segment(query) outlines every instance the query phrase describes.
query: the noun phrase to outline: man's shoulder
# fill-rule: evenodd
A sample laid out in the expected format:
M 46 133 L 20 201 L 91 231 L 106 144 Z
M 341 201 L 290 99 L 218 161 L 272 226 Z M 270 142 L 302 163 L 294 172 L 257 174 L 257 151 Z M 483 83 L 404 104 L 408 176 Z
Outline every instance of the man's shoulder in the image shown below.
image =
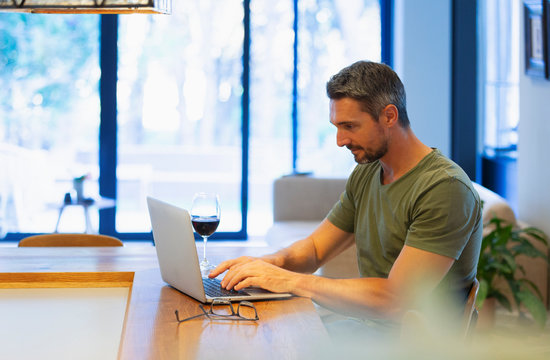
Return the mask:
M 423 175 L 428 177 L 432 176 L 436 180 L 445 180 L 450 179 L 457 180 L 463 183 L 467 186 L 473 188 L 470 180 L 468 176 L 462 168 L 457 164 L 437 150 L 434 150 L 434 155 L 428 165 Z
M 461 167 L 450 159 L 437 150 L 435 150 L 433 155 L 429 161 L 425 164 L 424 168 L 418 174 L 416 181 L 416 183 L 426 190 L 437 186 L 440 187 L 452 187 L 456 189 L 458 187 L 468 192 L 472 193 L 474 197 L 478 197 L 476 192 L 470 179 Z

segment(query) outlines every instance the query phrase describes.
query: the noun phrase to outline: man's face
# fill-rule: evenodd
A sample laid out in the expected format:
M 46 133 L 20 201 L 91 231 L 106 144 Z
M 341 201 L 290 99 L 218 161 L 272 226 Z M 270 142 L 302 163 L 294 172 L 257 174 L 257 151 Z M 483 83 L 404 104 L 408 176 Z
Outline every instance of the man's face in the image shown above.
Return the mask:
M 330 121 L 337 129 L 337 145 L 340 147 L 347 147 L 353 154 L 356 162 L 360 164 L 364 164 L 373 162 L 383 157 L 388 152 L 388 139 L 383 127 L 369 114 L 361 110 L 359 102 L 353 99 L 346 98 L 330 101 Z

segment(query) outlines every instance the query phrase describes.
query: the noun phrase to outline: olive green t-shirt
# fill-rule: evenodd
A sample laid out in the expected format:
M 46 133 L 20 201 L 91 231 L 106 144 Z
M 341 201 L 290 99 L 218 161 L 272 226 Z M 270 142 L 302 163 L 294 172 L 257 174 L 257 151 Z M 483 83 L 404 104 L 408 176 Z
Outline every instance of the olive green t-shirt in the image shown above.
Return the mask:
M 482 235 L 481 205 L 479 197 L 468 177 L 459 166 L 441 154 L 440 150 L 434 149 L 407 173 L 395 181 L 386 185 L 382 185 L 382 169 L 379 161 L 358 165 L 348 179 L 345 191 L 328 215 L 328 220 L 337 227 L 355 235 L 359 268 L 362 277 L 376 277 L 387 278 L 394 262 L 405 244 L 409 246 L 452 258 L 456 260 L 439 287 L 457 292 L 471 284 L 476 274 Z

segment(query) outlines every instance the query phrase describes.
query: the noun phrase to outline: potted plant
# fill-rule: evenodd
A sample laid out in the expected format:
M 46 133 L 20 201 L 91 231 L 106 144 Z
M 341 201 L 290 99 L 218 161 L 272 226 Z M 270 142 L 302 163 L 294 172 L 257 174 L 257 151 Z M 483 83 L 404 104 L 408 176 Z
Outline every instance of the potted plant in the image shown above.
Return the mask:
M 525 269 L 516 261 L 518 256 L 526 256 L 532 258 L 541 258 L 548 262 L 548 255 L 534 246 L 532 240 L 548 245 L 546 235 L 539 229 L 533 227 L 519 228 L 499 218 L 494 218 L 485 226 L 490 226 L 491 232 L 483 237 L 477 274 L 480 285 L 476 304 L 480 310 L 486 300 L 493 299 L 510 311 L 514 310 L 510 300 L 502 290 L 502 283 L 507 284 L 518 311 L 522 311 L 521 305 L 530 312 L 536 323 L 542 327 L 545 325 L 547 314 L 545 305 L 542 300 L 542 296 L 537 286 L 525 277 Z

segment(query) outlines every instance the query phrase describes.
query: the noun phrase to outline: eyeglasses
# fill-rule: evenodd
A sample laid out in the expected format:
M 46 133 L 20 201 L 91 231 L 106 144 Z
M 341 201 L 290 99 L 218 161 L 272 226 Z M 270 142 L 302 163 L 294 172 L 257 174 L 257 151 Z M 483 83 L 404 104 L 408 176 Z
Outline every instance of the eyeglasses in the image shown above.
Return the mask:
M 200 303 L 199 307 L 203 313 L 186 318 L 180 319 L 178 310 L 175 310 L 176 319 L 179 323 L 194 319 L 202 316 L 206 316 L 211 320 L 221 320 L 244 321 L 255 321 L 259 320 L 256 308 L 250 301 L 242 301 L 238 303 L 237 310 L 235 311 L 232 303 L 228 300 L 214 298 L 207 311 Z

